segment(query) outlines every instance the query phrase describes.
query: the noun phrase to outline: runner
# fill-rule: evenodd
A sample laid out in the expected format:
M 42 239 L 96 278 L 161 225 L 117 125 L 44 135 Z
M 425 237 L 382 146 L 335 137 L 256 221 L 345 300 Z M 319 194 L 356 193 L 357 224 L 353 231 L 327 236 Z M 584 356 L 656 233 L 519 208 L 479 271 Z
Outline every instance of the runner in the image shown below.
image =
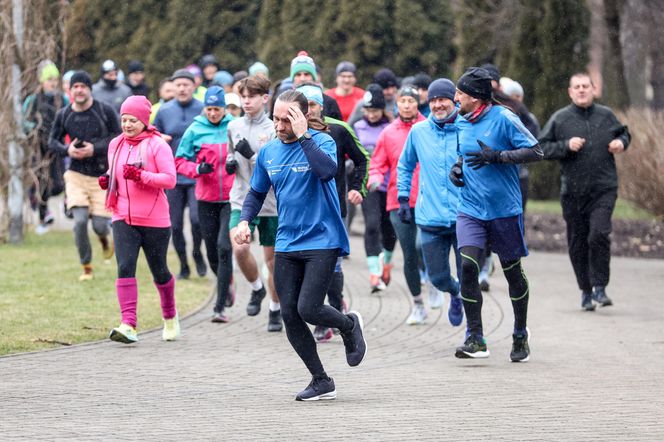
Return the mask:
M 274 125 L 265 112 L 265 107 L 267 103 L 270 83 L 264 76 L 252 76 L 241 80 L 239 88 L 242 99 L 242 104 L 245 114 L 242 118 L 232 121 L 228 127 L 229 150 L 226 162 L 226 172 L 236 175 L 230 192 L 231 214 L 229 227 L 231 238 L 235 236 L 243 204 L 247 195 L 251 188 L 250 181 L 255 165 L 257 154 L 265 144 L 275 138 Z M 259 213 L 250 226 L 252 233 L 258 227 L 260 244 L 263 249 L 264 262 L 269 272 L 267 283 L 270 294 L 268 321 L 268 331 L 273 332 L 281 331 L 283 327 L 278 296 L 274 286 L 274 248 L 277 231 L 277 210 L 274 192 L 270 190 Z M 266 290 L 260 276 L 256 260 L 252 254 L 250 246 L 246 244 L 241 245 L 232 241 L 235 260 L 252 289 L 251 297 L 246 309 L 248 316 L 255 316 L 260 313 L 262 300 L 266 295 Z
M 173 188 L 176 182 L 175 166 L 171 150 L 154 127 L 149 124 L 151 104 L 146 97 L 138 95 L 127 98 L 120 108 L 122 134 L 111 141 L 108 152 L 109 170 L 97 180 L 101 189 L 107 190 L 106 206 L 113 212 L 112 222 L 118 272 L 116 287 L 122 318 L 120 326 L 111 330 L 109 336 L 111 340 L 128 344 L 137 342 L 137 303 L 138 293 L 136 275 L 136 267 L 140 249 L 142 249 L 153 277 L 160 299 L 164 324 L 162 335 L 164 341 L 174 341 L 181 335 L 175 300 L 175 280 L 168 267 L 167 254 L 170 237 L 170 217 L 164 189 Z
M 467 337 L 464 344 L 456 349 L 455 356 L 459 358 L 487 358 L 489 354 L 483 332 L 481 312 L 482 306 L 482 294 L 478 283 L 479 261 L 487 243 L 498 256 L 509 286 L 509 293 L 515 315 L 512 351 L 509 359 L 514 362 L 525 362 L 530 358 L 529 342 L 530 334 L 527 328 L 527 310 L 529 295 L 528 281 L 522 268 L 521 259 L 528 254 L 523 234 L 522 205 L 517 164 L 541 160 L 543 156 L 541 148 L 535 139 L 512 111 L 496 104 L 492 99 L 491 75 L 484 68 L 468 68 L 458 81 L 455 99 L 459 104 L 461 117 L 456 122 L 459 132 L 459 151 L 461 156 L 450 172 L 450 178 L 455 185 L 462 187 L 457 222 L 457 236 L 462 258 L 461 294 L 467 319 Z
M 314 118 L 307 119 L 308 103 L 305 95 L 296 91 L 287 91 L 280 96 L 275 105 L 273 118 L 278 139 L 267 144 L 259 153 L 251 182 L 251 189 L 244 203 L 241 218 L 234 238 L 239 244 L 249 243 L 251 234 L 249 224 L 259 212 L 263 201 L 272 186 L 277 202 L 279 225 L 275 247 L 275 285 L 280 297 L 283 317 L 289 341 L 312 375 L 311 383 L 296 396 L 296 400 L 336 399 L 335 382 L 326 374 L 317 352 L 316 342 L 306 322 L 340 329 L 345 346 L 347 363 L 351 366 L 359 365 L 366 354 L 366 343 L 363 336 L 361 315 L 355 311 L 345 315 L 323 303 L 326 292 L 332 278 L 338 256 L 349 254 L 349 242 L 340 214 L 339 200 L 333 179 L 337 170 L 336 149 L 330 136 L 320 131 L 327 128 L 323 122 Z
M 232 273 L 232 248 L 229 235 L 229 224 L 231 209 L 229 202 L 229 196 L 234 177 L 226 172 L 225 167 L 227 155 L 227 127 L 233 116 L 225 112 L 224 90 L 218 86 L 213 86 L 206 90 L 203 115 L 196 116 L 183 135 L 175 156 L 177 172 L 196 181 L 195 195 L 198 208 L 198 216 L 210 266 L 217 277 L 217 296 L 211 322 L 226 323 L 229 319 L 225 312 L 225 306 L 234 304 L 232 300 L 228 303 Z
M 403 222 L 416 224 L 420 231 L 423 257 L 429 279 L 437 290 L 430 291 L 429 305 L 433 310 L 442 307 L 443 299 L 442 292 L 450 292 L 450 303 L 447 317 L 453 326 L 461 325 L 463 317 L 463 305 L 459 292 L 459 281 L 451 275 L 449 260 L 450 248 L 454 252 L 458 276 L 460 276 L 461 260 L 457 246 L 456 229 L 457 207 L 459 199 L 459 190 L 446 179 L 450 168 L 457 160 L 458 129 L 454 124 L 458 114 L 454 101 L 455 87 L 453 82 L 442 77 L 430 83 L 427 91 L 427 95 L 431 112 L 427 120 L 414 125 L 408 136 L 398 164 L 398 174 L 397 183 L 399 204 L 407 209 L 410 197 L 413 171 L 419 164 L 420 171 L 419 178 L 420 182 L 414 221 L 410 210 L 400 210 Z
M 407 324 L 412 325 L 422 324 L 427 317 L 427 313 L 421 293 L 421 282 L 418 263 L 420 258 L 417 248 L 417 226 L 413 223 L 404 223 L 405 212 L 413 212 L 418 195 L 419 167 L 415 168 L 412 179 L 410 196 L 407 201 L 399 202 L 397 192 L 397 166 L 405 142 L 410 131 L 414 124 L 426 120 L 418 111 L 419 94 L 413 86 L 405 86 L 398 91 L 397 98 L 398 116 L 379 136 L 371 163 L 369 183 L 370 190 L 374 191 L 378 189 L 389 172 L 389 177 L 386 208 L 400 244 L 404 257 L 404 272 L 409 290 L 413 298 L 414 304 L 411 314 L 407 319 Z
M 388 173 L 384 180 L 375 191 L 369 192 L 362 202 L 362 208 L 365 226 L 364 239 L 364 244 L 370 276 L 370 285 L 372 293 L 384 290 L 391 280 L 391 271 L 393 267 L 391 261 L 396 241 L 396 234 L 389 219 L 389 215 L 386 209 L 387 197 L 387 186 L 389 179 Z M 369 84 L 363 99 L 363 118 L 355 123 L 354 128 L 361 143 L 370 154 L 374 153 L 378 137 L 383 130 L 390 124 L 385 111 L 385 101 L 382 87 L 376 84 Z
M 365 91 L 355 85 L 357 80 L 356 75 L 356 65 L 349 61 L 341 61 L 336 68 L 336 87 L 326 90 L 325 94 L 335 99 L 341 112 L 342 120 L 347 122 L 355 107 L 358 101 L 362 100 Z

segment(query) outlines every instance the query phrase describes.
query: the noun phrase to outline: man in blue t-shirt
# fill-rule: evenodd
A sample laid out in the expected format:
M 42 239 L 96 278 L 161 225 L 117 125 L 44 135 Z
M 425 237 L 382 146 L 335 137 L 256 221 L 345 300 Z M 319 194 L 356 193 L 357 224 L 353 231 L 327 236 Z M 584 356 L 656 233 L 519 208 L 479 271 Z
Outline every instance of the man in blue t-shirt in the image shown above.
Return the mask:
M 341 218 L 339 201 L 334 177 L 337 171 L 337 150 L 334 140 L 326 133 L 327 125 L 319 119 L 310 117 L 307 98 L 300 92 L 291 90 L 282 93 L 276 101 L 273 116 L 277 138 L 264 146 L 258 154 L 248 193 L 245 199 L 234 239 L 239 244 L 249 243 L 251 234 L 249 223 L 256 217 L 269 190 L 273 187 L 277 202 L 278 225 L 275 249 L 274 282 L 280 299 L 282 315 L 289 341 L 312 374 L 312 382 L 296 396 L 296 400 L 336 399 L 335 382 L 326 374 L 317 352 L 315 339 L 306 323 L 339 329 L 345 345 L 347 361 L 350 366 L 359 365 L 366 353 L 366 344 L 363 336 L 361 315 L 357 312 L 342 313 L 330 306 L 323 305 L 338 257 L 349 253 L 349 240 Z
M 541 160 L 544 155 L 537 141 L 511 110 L 500 105 L 492 99 L 491 75 L 484 68 L 468 68 L 458 81 L 455 101 L 459 103 L 461 117 L 456 122 L 459 132 L 459 159 L 452 168 L 450 178 L 454 184 L 461 188 L 457 222 L 457 238 L 462 260 L 461 294 L 467 318 L 467 338 L 464 344 L 456 349 L 457 358 L 484 358 L 490 356 L 483 334 L 481 314 L 482 296 L 478 281 L 480 259 L 487 244 L 498 255 L 508 284 L 515 317 L 512 351 L 509 358 L 514 362 L 526 362 L 529 358 L 529 332 L 526 327 L 529 285 L 521 266 L 521 257 L 528 255 L 523 233 L 522 204 L 517 164 Z

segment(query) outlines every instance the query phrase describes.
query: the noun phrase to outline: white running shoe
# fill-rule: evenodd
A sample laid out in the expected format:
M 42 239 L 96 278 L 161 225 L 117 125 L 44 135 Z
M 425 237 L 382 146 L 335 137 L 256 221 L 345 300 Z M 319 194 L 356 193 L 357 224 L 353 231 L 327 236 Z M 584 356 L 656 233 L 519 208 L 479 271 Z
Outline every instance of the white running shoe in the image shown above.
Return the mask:
M 425 307 L 423 303 L 414 303 L 411 313 L 407 320 L 407 325 L 418 325 L 423 324 L 428 315 Z
M 444 302 L 444 293 L 438 290 L 431 282 L 427 282 L 429 289 L 429 305 L 431 309 L 438 309 L 442 307 Z

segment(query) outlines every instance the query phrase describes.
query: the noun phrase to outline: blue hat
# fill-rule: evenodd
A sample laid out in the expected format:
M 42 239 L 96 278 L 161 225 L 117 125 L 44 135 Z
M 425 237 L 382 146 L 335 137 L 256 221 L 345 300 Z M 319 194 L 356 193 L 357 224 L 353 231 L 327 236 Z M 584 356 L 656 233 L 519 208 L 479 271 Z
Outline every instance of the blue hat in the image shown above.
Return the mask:
M 215 73 L 213 79 L 213 83 L 221 86 L 232 85 L 233 83 L 233 76 L 229 72 L 225 70 L 222 70 Z
M 299 86 L 296 90 L 304 94 L 308 101 L 313 101 L 322 106 L 324 105 L 323 96 L 322 90 L 318 87 L 313 85 L 308 84 L 306 85 Z
M 440 78 L 435 80 L 429 85 L 428 90 L 428 102 L 436 98 L 447 98 L 453 101 L 455 96 L 456 88 L 454 84 L 451 80 L 444 78 Z
M 249 67 L 248 72 L 250 76 L 257 75 L 255 74 L 261 73 L 265 74 L 266 77 L 269 76 L 269 70 L 267 66 L 261 62 L 257 61 Z
M 206 106 L 224 107 L 226 106 L 224 89 L 218 86 L 212 86 L 208 88 L 205 94 L 204 105 Z

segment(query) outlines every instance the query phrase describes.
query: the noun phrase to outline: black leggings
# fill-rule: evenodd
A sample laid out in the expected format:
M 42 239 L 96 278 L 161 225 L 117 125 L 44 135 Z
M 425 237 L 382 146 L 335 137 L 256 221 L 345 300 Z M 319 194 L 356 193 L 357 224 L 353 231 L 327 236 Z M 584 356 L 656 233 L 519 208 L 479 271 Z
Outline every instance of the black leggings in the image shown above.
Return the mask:
M 229 291 L 229 287 L 232 274 L 232 247 L 229 234 L 229 223 L 231 210 L 230 203 L 219 203 L 202 201 L 198 200 L 198 212 L 201 230 L 206 247 L 208 260 L 211 268 L 217 277 L 217 298 L 214 310 L 216 312 L 223 312 Z
M 193 254 L 195 258 L 201 255 L 200 249 L 202 240 L 201 229 L 199 221 L 199 213 L 195 196 L 195 184 L 178 184 L 172 189 L 167 190 L 166 193 L 169 205 L 173 237 L 173 245 L 179 258 L 182 267 L 188 267 L 186 251 L 186 242 L 183 229 L 184 227 L 184 212 L 186 207 L 189 206 L 189 213 L 193 244 Z
M 333 275 L 338 255 L 338 250 L 333 250 L 318 250 L 287 252 L 276 252 L 275 257 L 275 266 L 274 277 L 275 287 L 280 299 L 281 311 L 289 341 L 310 372 L 314 376 L 325 376 L 325 372 L 317 352 L 316 343 L 307 323 L 333 328 L 337 328 L 343 332 L 349 332 L 353 326 L 353 322 L 348 316 L 344 315 L 334 308 L 323 303 Z
M 471 246 L 461 247 L 462 265 L 461 294 L 467 319 L 467 330 L 471 335 L 483 336 L 483 330 L 481 313 L 483 298 L 479 285 L 478 278 L 480 270 L 480 258 L 483 253 L 483 249 Z M 510 299 L 512 303 L 514 314 L 514 331 L 525 331 L 527 320 L 527 311 L 529 296 L 529 288 L 528 281 L 522 268 L 520 259 L 508 261 L 500 259 L 503 272 L 508 282 Z
M 118 278 L 135 278 L 137 261 L 140 249 L 142 248 L 154 280 L 158 284 L 166 284 L 172 277 L 167 262 L 167 253 L 171 232 L 169 227 L 161 228 L 129 225 L 125 221 L 119 220 L 112 223 L 116 259 L 118 270 Z
M 386 208 L 386 193 L 380 191 L 368 192 L 367 197 L 362 201 L 362 208 L 365 225 L 364 241 L 365 251 L 367 256 L 378 256 L 383 249 L 390 251 L 394 250 L 397 238 Z

